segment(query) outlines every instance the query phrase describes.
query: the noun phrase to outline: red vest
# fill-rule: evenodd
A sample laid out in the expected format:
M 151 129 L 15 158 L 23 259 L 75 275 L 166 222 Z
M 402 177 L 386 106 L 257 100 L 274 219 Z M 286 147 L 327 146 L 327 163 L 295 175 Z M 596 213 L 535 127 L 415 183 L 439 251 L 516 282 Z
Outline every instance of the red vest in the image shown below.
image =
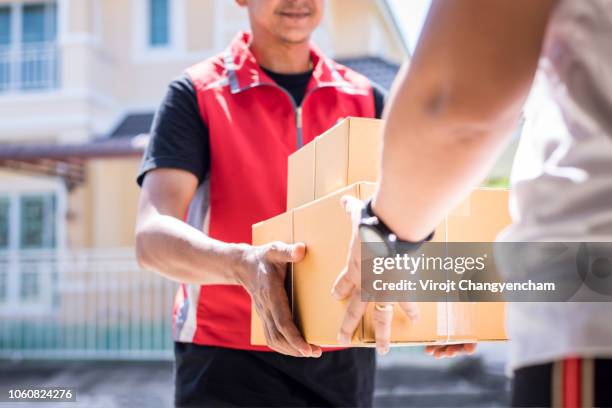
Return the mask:
M 251 243 L 251 225 L 286 211 L 287 158 L 290 154 L 347 116 L 374 117 L 375 111 L 372 87 L 367 78 L 325 57 L 315 47 L 311 48 L 313 73 L 301 106 L 297 107 L 289 93 L 277 85 L 261 69 L 249 49 L 250 33 L 240 33 L 224 53 L 195 65 L 187 70 L 196 90 L 201 116 L 209 131 L 210 159 L 210 177 L 200 190 L 209 206 L 200 201 L 192 204 L 188 218 L 211 237 L 226 242 Z M 209 285 L 205 286 L 181 285 L 177 295 L 174 310 L 175 341 L 253 350 L 269 350 L 267 347 L 250 346 L 250 324 L 251 302 L 250 297 L 243 287 L 235 285 Z M 190 216 L 196 213 L 206 214 L 205 219 Z

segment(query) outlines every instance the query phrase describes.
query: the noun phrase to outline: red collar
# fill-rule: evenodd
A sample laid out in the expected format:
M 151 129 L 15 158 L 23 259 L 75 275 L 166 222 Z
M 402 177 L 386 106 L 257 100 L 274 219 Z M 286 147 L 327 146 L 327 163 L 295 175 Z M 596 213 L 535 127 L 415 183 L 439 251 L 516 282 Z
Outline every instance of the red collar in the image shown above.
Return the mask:
M 255 59 L 249 48 L 252 36 L 249 32 L 240 32 L 234 39 L 224 53 L 224 64 L 227 71 L 231 93 L 237 93 L 246 90 L 264 83 L 275 83 L 265 73 L 261 68 Z M 319 51 L 317 47 L 311 44 L 310 49 L 311 58 L 313 65 L 313 73 L 309 89 L 321 87 L 327 87 L 331 86 L 339 88 L 345 92 L 352 93 L 359 92 L 350 83 L 343 79 L 335 67 L 333 62 Z

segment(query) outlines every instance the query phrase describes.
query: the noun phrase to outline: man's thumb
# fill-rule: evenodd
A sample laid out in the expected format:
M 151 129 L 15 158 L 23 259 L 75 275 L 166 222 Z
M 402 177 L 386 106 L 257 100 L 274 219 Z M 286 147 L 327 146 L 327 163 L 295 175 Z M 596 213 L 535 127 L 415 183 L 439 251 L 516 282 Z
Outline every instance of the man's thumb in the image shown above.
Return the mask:
M 293 244 L 288 244 L 281 242 L 272 242 L 270 246 L 268 254 L 269 259 L 274 262 L 298 262 L 304 257 L 305 251 L 305 245 L 302 243 Z

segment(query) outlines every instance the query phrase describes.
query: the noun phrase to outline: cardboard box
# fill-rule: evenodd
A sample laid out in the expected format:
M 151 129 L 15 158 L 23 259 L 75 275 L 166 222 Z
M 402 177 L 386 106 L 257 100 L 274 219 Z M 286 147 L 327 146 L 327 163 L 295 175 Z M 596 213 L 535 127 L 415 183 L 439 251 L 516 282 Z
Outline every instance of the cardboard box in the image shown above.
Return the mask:
M 315 182 L 315 158 L 316 138 L 289 156 L 288 163 L 287 210 L 289 210 L 310 202 L 314 200 L 315 196 L 314 190 Z
M 336 336 L 346 308 L 346 302 L 338 302 L 331 296 L 330 291 L 334 281 L 346 262 L 351 231 L 351 224 L 340 203 L 341 195 L 350 194 L 364 200 L 374 193 L 374 183 L 357 183 L 299 208 L 253 226 L 253 244 L 262 244 L 276 240 L 307 243 L 307 252 L 303 261 L 293 265 L 291 297 L 294 320 L 308 342 L 321 345 L 337 346 Z M 392 343 L 399 345 L 431 344 L 449 342 L 474 341 L 479 338 L 474 329 L 482 326 L 488 330 L 486 340 L 501 337 L 484 325 L 477 325 L 475 305 L 466 303 L 423 302 L 419 304 L 421 318 L 416 324 L 411 323 L 397 305 L 392 324 Z M 359 328 L 355 333 L 352 342 L 354 346 L 373 346 L 374 334 L 372 318 L 373 306 L 370 305 Z M 265 345 L 265 338 L 257 314 L 252 312 L 252 344 Z M 499 320 L 498 312 L 489 313 L 488 309 L 477 310 L 489 321 Z M 440 241 L 446 238 L 447 221 L 437 229 L 436 240 Z
M 342 195 L 349 194 L 364 200 L 373 194 L 373 184 L 360 183 L 345 188 L 333 194 L 294 210 L 294 228 L 293 235 L 295 242 L 305 242 L 307 249 L 306 257 L 300 262 L 293 265 L 294 290 L 294 320 L 308 342 L 321 345 L 337 345 L 337 333 L 343 318 L 347 302 L 339 302 L 332 297 L 330 291 L 337 276 L 345 265 L 352 231 L 351 222 L 340 203 Z M 356 331 L 353 342 L 358 343 L 361 339 L 362 327 Z
M 317 139 L 315 169 L 315 198 L 320 198 L 339 189 L 357 182 L 376 182 L 379 170 L 380 151 L 382 136 L 382 120 L 350 117 L 344 120 L 323 134 Z
M 277 241 L 281 241 L 287 243 L 292 243 L 293 235 L 293 213 L 290 211 L 267 220 L 253 225 L 252 228 L 252 241 L 254 245 L 259 245 Z M 251 343 L 257 345 L 265 345 L 266 342 L 263 325 L 259 317 L 253 304 L 251 308 Z M 288 296 L 291 303 L 292 296 L 291 265 L 289 267 L 287 283 Z
M 376 182 L 379 170 L 379 161 L 382 136 L 382 121 L 377 119 L 349 117 L 343 120 L 308 144 L 292 154 L 289 158 L 288 167 L 287 209 L 293 209 L 352 184 L 363 181 Z
M 444 240 L 448 242 L 494 242 L 498 234 L 511 223 L 511 218 L 508 210 L 509 190 L 480 188 L 473 191 L 468 198 L 449 214 L 445 221 L 446 227 L 446 236 Z M 477 302 L 473 303 L 463 303 L 463 307 L 468 309 L 468 313 L 471 319 L 469 324 L 472 328 L 475 338 L 481 341 L 500 341 L 507 340 L 507 335 L 505 327 L 506 307 L 505 302 Z

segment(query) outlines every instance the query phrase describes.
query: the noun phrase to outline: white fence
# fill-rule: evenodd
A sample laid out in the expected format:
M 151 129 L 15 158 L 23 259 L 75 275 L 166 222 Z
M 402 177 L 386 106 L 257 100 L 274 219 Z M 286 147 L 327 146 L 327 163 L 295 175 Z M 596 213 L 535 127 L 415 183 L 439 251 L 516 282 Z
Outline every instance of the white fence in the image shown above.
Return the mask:
M 171 313 L 176 284 L 151 272 L 141 270 L 136 263 L 133 248 L 122 248 L 109 250 L 25 250 L 0 252 L 0 357 L 37 358 L 53 358 L 172 359 L 172 330 Z
M 56 43 L 32 43 L 30 44 L 22 44 L 18 46 L 0 46 L 0 92 L 32 90 L 48 89 L 57 88 L 59 85 L 59 51 Z

